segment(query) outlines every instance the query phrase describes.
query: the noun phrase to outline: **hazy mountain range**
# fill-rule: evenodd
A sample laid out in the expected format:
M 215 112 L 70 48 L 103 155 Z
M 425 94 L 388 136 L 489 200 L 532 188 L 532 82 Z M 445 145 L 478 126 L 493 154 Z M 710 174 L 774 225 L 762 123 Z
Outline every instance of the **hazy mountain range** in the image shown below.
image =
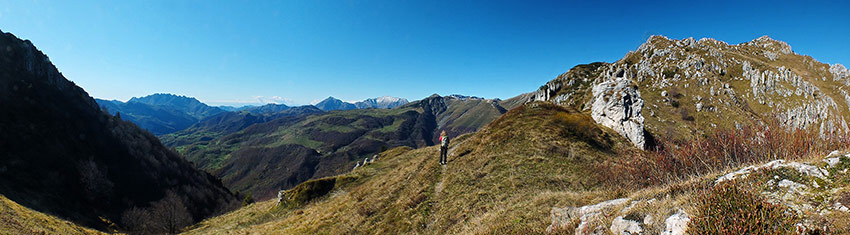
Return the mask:
M 329 97 L 314 105 L 318 108 L 325 111 L 339 110 L 362 109 L 374 108 L 381 109 L 388 109 L 397 107 L 408 103 L 408 99 L 386 96 L 375 98 L 370 98 L 365 100 L 352 103 L 340 100 L 333 97 Z
M 276 113 L 289 109 L 289 106 L 282 104 L 268 104 L 260 106 L 246 106 L 240 107 L 220 106 L 216 107 L 207 105 L 191 97 L 159 93 L 142 97 L 134 97 L 126 102 L 110 100 L 95 99 L 101 107 L 114 115 L 120 113 L 124 119 L 134 123 L 156 135 L 164 135 L 185 129 L 207 118 L 226 112 L 248 112 L 259 115 Z M 386 96 L 377 98 L 372 98 L 351 104 L 331 97 L 315 105 L 324 111 L 375 108 L 385 109 L 392 108 L 408 103 L 407 99 Z

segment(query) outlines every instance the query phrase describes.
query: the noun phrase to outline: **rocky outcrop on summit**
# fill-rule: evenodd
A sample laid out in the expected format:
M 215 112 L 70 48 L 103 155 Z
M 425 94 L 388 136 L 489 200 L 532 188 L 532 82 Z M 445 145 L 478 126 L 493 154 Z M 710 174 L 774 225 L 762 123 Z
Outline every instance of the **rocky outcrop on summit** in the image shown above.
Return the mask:
M 829 71 L 833 76 L 833 81 L 838 81 L 842 82 L 846 86 L 850 86 L 850 71 L 846 67 L 841 64 L 834 64 L 829 67 Z
M 603 81 L 593 87 L 593 99 L 591 107 L 591 115 L 594 121 L 602 125 L 613 129 L 623 136 L 630 140 L 635 146 L 642 149 L 645 147 L 644 128 L 644 117 L 640 114 L 644 104 L 636 85 L 629 79 L 630 75 L 628 70 L 621 67 L 614 69 L 609 69 Z
M 697 111 L 752 113 L 739 118 L 728 118 L 735 121 L 746 122 L 748 117 L 757 119 L 774 117 L 793 128 L 819 127 L 822 133 L 833 131 L 847 131 L 847 104 L 838 105 L 833 98 L 838 93 L 843 95 L 847 85 L 835 87 L 824 84 L 830 74 L 826 72 L 827 65 L 819 63 L 808 57 L 795 54 L 788 44 L 765 36 L 746 43 L 731 45 L 712 39 L 702 39 L 696 42 L 692 39 L 672 40 L 657 35 L 650 39 L 635 52 L 629 54 L 622 62 L 635 62 L 639 68 L 644 67 L 647 72 L 640 80 L 645 80 L 645 86 L 665 90 L 675 88 L 683 95 L 689 95 Z M 716 125 L 724 125 L 723 120 L 710 120 L 709 126 Z M 653 109 L 663 104 L 653 104 Z M 665 108 L 656 108 L 661 112 Z M 840 70 L 836 65 L 833 70 Z
M 718 127 L 731 128 L 744 123 L 772 121 L 776 120 L 790 128 L 818 128 L 823 135 L 850 131 L 847 121 L 850 116 L 850 72 L 841 64 L 830 65 L 819 62 L 808 56 L 796 54 L 789 44 L 763 36 L 749 42 L 733 45 L 710 38 L 673 40 L 662 36 L 652 36 L 642 45 L 613 64 L 597 63 L 577 66 L 539 88 L 527 101 L 547 101 L 592 113 L 596 122 L 615 130 L 639 147 L 653 144 L 650 138 L 659 135 L 674 139 L 698 136 Z
M 601 125 L 611 128 L 631 141 L 633 145 L 641 149 L 646 148 L 646 143 L 644 131 L 644 118 L 641 113 L 644 103 L 634 81 L 635 74 L 625 66 L 621 65 L 597 62 L 590 64 L 577 66 L 542 86 L 529 98 L 526 102 L 541 101 L 549 101 L 564 106 L 572 107 L 581 110 L 590 110 L 593 120 Z
M 540 101 L 550 101 L 560 105 L 572 107 L 581 110 L 589 107 L 588 103 L 591 97 L 590 92 L 594 83 L 601 74 L 607 69 L 610 64 L 602 62 L 594 62 L 596 63 L 578 65 L 553 80 L 548 82 L 542 86 L 527 99 L 527 102 Z

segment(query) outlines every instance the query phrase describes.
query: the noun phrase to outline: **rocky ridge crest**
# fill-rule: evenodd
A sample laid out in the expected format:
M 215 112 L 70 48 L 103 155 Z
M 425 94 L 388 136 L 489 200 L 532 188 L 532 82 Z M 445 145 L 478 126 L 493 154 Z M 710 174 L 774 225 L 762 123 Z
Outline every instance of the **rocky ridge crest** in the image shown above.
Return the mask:
M 579 65 L 542 86 L 526 102 L 543 100 L 589 112 L 597 123 L 615 130 L 639 148 L 650 147 L 646 140 L 652 136 L 667 135 L 678 138 L 696 135 L 717 127 L 735 127 L 743 123 L 769 121 L 774 118 L 789 127 L 800 128 L 818 128 L 823 135 L 850 131 L 846 122 L 850 112 L 850 72 L 841 64 L 828 65 L 795 53 L 787 43 L 762 36 L 752 41 L 734 45 L 710 38 L 673 40 L 663 36 L 652 36 L 643 44 L 613 64 L 601 63 Z

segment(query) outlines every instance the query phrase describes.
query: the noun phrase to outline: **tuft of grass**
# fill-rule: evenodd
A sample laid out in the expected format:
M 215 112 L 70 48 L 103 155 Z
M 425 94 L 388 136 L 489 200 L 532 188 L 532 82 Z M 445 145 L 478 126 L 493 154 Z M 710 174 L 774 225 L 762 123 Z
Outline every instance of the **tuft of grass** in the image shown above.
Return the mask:
M 796 234 L 795 224 L 800 220 L 795 213 L 785 207 L 767 202 L 756 193 L 747 190 L 733 182 L 728 182 L 716 186 L 696 197 L 698 208 L 697 215 L 692 219 L 688 229 L 689 234 Z
M 666 78 L 673 78 L 678 72 L 678 68 L 673 67 L 675 68 L 664 70 L 662 73 L 665 79 Z
M 596 123 L 589 116 L 573 112 L 559 112 L 554 115 L 554 121 L 556 125 L 561 125 L 567 128 L 561 129 L 561 134 L 566 137 L 570 137 L 574 140 L 579 141 L 584 141 L 599 149 L 609 149 L 612 147 L 613 143 L 609 135 L 597 127 Z
M 691 115 L 689 113 L 687 110 L 688 109 L 681 108 L 680 111 L 680 115 L 682 120 L 686 121 L 690 121 L 691 122 L 695 121 L 695 118 Z

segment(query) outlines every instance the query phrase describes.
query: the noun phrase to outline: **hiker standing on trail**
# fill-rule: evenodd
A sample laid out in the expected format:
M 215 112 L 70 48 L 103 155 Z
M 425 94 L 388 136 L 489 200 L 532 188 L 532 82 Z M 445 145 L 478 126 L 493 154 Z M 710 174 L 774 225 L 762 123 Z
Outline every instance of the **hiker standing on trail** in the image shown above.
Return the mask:
M 440 156 L 440 164 L 442 165 L 446 165 L 447 161 L 447 154 L 449 143 L 449 139 L 447 135 L 446 131 L 442 131 L 439 139 L 441 143 L 441 148 L 440 146 L 441 151 Z

